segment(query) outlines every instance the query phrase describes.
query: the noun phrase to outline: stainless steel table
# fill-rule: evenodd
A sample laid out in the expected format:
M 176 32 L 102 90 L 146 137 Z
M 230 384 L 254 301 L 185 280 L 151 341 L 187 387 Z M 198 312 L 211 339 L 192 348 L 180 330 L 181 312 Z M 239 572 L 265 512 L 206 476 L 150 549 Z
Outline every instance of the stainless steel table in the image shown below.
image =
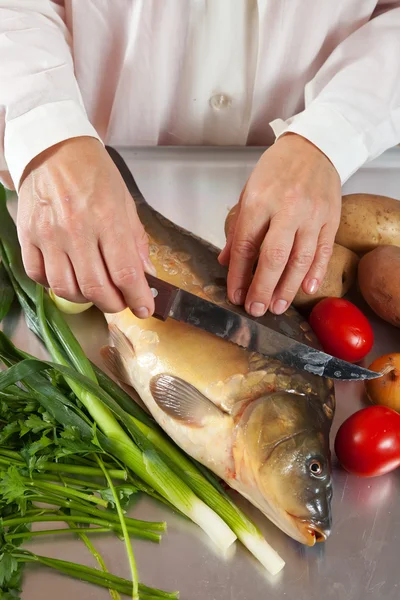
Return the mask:
M 276 579 L 270 578 L 239 544 L 234 558 L 226 561 L 219 557 L 196 527 L 146 498 L 141 500 L 132 511 L 138 518 L 167 520 L 169 529 L 159 547 L 147 542 L 134 543 L 141 581 L 168 589 L 179 589 L 183 600 L 315 600 L 322 598 L 333 600 L 394 600 L 400 598 L 400 570 L 397 550 L 400 539 L 400 484 L 398 471 L 378 479 L 362 480 L 349 476 L 335 465 L 333 510 L 334 522 L 332 535 L 326 543 L 310 549 L 301 546 L 284 535 L 244 501 L 240 501 L 250 515 L 258 522 L 273 546 L 286 560 L 286 567 Z M 229 208 L 236 202 L 242 187 L 262 151 L 254 149 L 124 149 L 122 153 L 130 166 L 144 195 L 152 205 L 174 221 L 218 245 L 223 244 L 223 222 Z M 72 598 L 104 600 L 109 597 L 108 592 L 41 569 L 26 569 L 23 600 L 68 600 Z M 372 192 L 400 198 L 400 149 L 393 149 L 360 170 L 345 186 L 345 192 Z M 90 313 L 71 318 L 70 322 L 91 359 L 100 364 L 99 349 L 106 341 L 107 335 L 103 317 L 94 310 Z M 38 553 L 51 555 L 68 560 L 79 560 L 95 566 L 81 542 L 64 536 L 61 540 L 50 539 L 35 541 L 32 545 Z M 363 385 L 355 383 L 336 385 L 337 411 L 332 432 L 332 442 L 338 427 L 346 417 L 363 406 Z M 129 574 L 123 543 L 110 537 L 96 537 L 94 541 L 104 557 L 110 571 L 128 578 Z M 16 315 L 6 321 L 5 329 L 17 345 L 38 356 L 45 355 L 34 337 L 27 329 L 21 316 Z M 381 322 L 365 309 L 373 322 L 376 338 L 373 356 L 400 349 L 399 331 Z M 10 202 L 14 212 L 16 202 Z

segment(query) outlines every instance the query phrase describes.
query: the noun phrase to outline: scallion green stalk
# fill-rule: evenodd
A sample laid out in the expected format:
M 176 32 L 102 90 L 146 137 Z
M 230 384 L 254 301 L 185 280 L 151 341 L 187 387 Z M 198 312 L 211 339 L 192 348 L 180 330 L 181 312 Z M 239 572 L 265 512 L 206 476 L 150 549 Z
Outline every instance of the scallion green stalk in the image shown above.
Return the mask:
M 99 393 L 104 398 L 105 392 L 98 386 L 96 378 L 88 360 L 84 354 L 76 339 L 63 319 L 59 319 L 57 324 L 58 334 L 63 341 L 63 346 L 68 356 L 74 356 L 74 365 L 80 374 L 86 376 L 95 386 L 97 393 L 87 389 L 82 384 L 78 385 L 79 377 L 65 376 L 66 380 L 76 395 L 84 405 L 100 429 L 107 438 L 108 446 L 117 457 L 140 477 L 203 529 L 216 544 L 224 551 L 234 543 L 236 536 L 221 517 L 214 512 L 211 508 L 196 496 L 193 492 L 161 459 L 155 452 L 143 453 L 125 432 L 105 403 L 100 400 Z M 52 337 L 47 323 L 44 303 L 43 287 L 37 286 L 36 304 L 41 331 L 46 347 L 54 361 L 65 368 L 68 364 Z M 127 414 L 108 396 L 108 402 L 119 412 L 122 421 L 126 420 Z M 52 301 L 47 297 L 49 304 Z
M 14 289 L 9 280 L 8 274 L 3 262 L 0 262 L 0 322 L 5 318 L 9 311 L 13 302 L 15 294 Z

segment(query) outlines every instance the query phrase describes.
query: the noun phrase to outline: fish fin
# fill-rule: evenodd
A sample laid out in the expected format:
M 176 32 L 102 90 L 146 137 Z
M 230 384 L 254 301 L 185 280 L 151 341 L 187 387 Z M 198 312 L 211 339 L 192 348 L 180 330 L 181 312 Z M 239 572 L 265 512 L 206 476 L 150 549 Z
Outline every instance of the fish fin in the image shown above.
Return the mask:
M 120 330 L 118 326 L 114 324 L 109 324 L 109 330 L 111 338 L 111 341 L 113 345 L 123 357 L 135 357 L 135 352 L 134 347 L 126 335 Z
M 160 374 L 153 377 L 150 383 L 150 390 L 156 403 L 162 411 L 172 418 L 179 421 L 183 421 L 188 425 L 195 427 L 199 427 L 203 426 L 208 418 L 216 419 L 225 417 L 223 412 L 200 392 L 197 388 L 183 380 L 172 375 L 166 374 Z
M 114 324 L 110 324 L 109 328 L 111 339 L 113 346 L 107 346 L 102 348 L 100 353 L 108 369 L 121 381 L 132 386 L 130 378 L 127 359 L 135 357 L 135 352 L 133 346 L 123 332 Z
M 119 352 L 115 347 L 111 346 L 105 346 L 100 349 L 100 354 L 106 367 L 116 376 L 118 380 L 122 382 L 131 386 L 132 384 L 130 381 L 129 374 L 126 362 Z

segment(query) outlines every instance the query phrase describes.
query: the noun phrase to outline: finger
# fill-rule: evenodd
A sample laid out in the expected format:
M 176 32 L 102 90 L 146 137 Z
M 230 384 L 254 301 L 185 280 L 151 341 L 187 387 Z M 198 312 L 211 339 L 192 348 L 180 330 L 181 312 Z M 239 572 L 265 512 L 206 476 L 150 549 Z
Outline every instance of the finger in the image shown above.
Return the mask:
M 272 221 L 262 246 L 255 274 L 246 297 L 245 307 L 247 312 L 256 317 L 262 316 L 270 306 L 271 299 L 277 284 L 286 266 L 293 247 L 297 226 L 296 221 L 283 222 L 275 218 Z
M 104 231 L 99 241 L 101 251 L 110 277 L 116 287 L 122 295 L 127 305 L 135 314 L 138 318 L 146 318 L 152 315 L 154 311 L 154 300 L 150 288 L 144 275 L 143 265 L 137 249 L 134 237 L 130 231 L 128 236 L 124 231 L 116 231 L 114 227 Z M 118 243 L 114 242 L 118 239 Z
M 318 239 L 319 229 L 305 231 L 298 231 L 296 235 L 292 250 L 284 272 L 273 294 L 271 301 L 270 310 L 275 314 L 282 314 L 292 302 L 301 285 L 313 262 L 316 251 Z
M 302 286 L 305 293 L 310 294 L 315 294 L 321 285 L 326 274 L 329 262 L 332 255 L 335 235 L 335 229 L 333 229 L 326 224 L 321 230 L 317 244 L 316 252 L 311 267 L 306 275 Z
M 103 313 L 116 313 L 124 310 L 127 306 L 121 294 L 114 284 L 109 276 L 99 248 L 94 237 L 85 241 L 80 237 L 72 240 L 68 252 L 79 288 L 86 301 L 93 302 Z
M 243 304 L 252 278 L 252 270 L 259 254 L 259 250 L 268 228 L 269 223 L 269 219 L 261 219 L 256 208 L 248 208 L 242 207 L 236 225 L 230 249 L 229 271 L 227 280 L 228 292 L 228 297 L 231 302 L 235 304 Z
M 134 202 L 131 200 L 128 211 L 131 230 L 136 243 L 137 250 L 143 265 L 144 271 L 152 275 L 156 275 L 157 273 L 155 268 L 150 258 L 149 249 L 149 238 L 144 228 L 139 219 Z
M 72 302 L 81 303 L 86 302 L 86 298 L 82 294 L 79 288 L 72 265 L 69 258 L 65 252 L 54 246 L 49 249 L 42 248 L 47 281 L 49 286 L 58 297 L 63 298 Z
M 21 249 L 24 268 L 29 278 L 45 287 L 49 287 L 48 280 L 47 282 L 44 260 L 41 250 L 37 247 L 29 243 L 22 243 Z

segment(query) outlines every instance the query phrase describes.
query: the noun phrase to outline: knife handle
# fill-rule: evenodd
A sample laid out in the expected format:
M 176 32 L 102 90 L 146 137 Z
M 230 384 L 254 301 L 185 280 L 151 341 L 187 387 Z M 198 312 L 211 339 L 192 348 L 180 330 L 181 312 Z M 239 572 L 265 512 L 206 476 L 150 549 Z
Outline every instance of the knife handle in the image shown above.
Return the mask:
M 179 291 L 179 288 L 158 278 L 146 273 L 145 276 L 154 296 L 155 308 L 153 316 L 163 321 L 167 319 L 170 314 L 171 309 Z

